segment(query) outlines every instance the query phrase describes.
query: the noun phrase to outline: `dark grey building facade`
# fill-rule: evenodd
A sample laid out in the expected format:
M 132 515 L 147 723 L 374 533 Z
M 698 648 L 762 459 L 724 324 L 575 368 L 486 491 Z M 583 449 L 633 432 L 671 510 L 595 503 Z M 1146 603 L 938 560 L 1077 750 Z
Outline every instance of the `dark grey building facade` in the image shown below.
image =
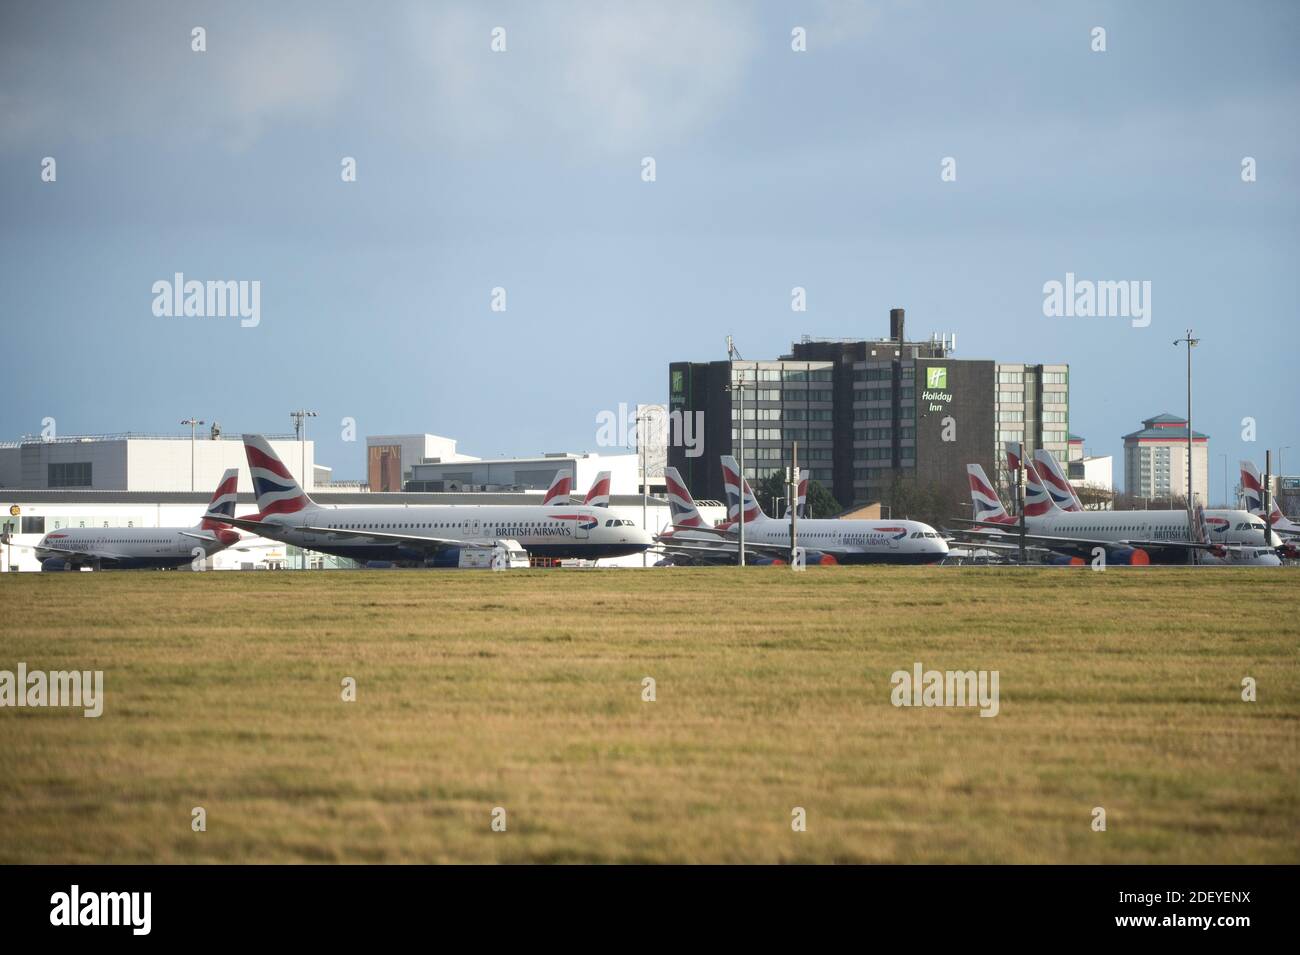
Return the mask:
M 1064 365 L 1004 365 L 989 359 L 955 359 L 947 339 L 907 341 L 902 308 L 890 313 L 890 338 L 878 340 L 804 340 L 794 344 L 790 354 L 773 361 L 673 362 L 669 369 L 669 406 L 683 414 L 702 411 L 704 431 L 703 455 L 689 459 L 679 441 L 670 441 L 667 463 L 679 469 L 694 495 L 724 499 L 719 454 L 739 455 L 740 428 L 744 426 L 744 468 L 752 482 L 788 466 L 797 440 L 800 466 L 835 495 L 843 506 L 887 500 L 896 477 L 940 486 L 954 508 L 967 504 L 965 464 L 979 462 L 994 481 L 1000 480 L 1001 444 L 1009 439 L 1052 450 L 1063 463 L 1068 458 L 1068 368 Z M 1051 421 L 1043 420 L 1042 408 L 1051 408 Z M 1044 402 L 1043 387 L 1055 391 Z

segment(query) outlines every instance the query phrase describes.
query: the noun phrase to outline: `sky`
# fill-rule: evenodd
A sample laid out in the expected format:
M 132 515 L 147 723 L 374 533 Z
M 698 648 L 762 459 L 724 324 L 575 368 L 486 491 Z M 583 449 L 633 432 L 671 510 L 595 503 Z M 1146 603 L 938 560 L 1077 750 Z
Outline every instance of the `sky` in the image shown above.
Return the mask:
M 667 398 L 669 361 L 724 359 L 727 334 L 746 358 L 779 358 L 800 336 L 885 337 L 890 307 L 905 307 L 910 337 L 957 332 L 957 357 L 1071 364 L 1071 427 L 1092 454 L 1112 454 L 1122 484 L 1122 435 L 1153 414 L 1185 411 L 1185 356 L 1172 342 L 1195 329 L 1195 427 L 1211 436 L 1211 498 L 1221 497 L 1223 463 L 1283 448 L 1287 472 L 1300 472 L 1297 369 L 1300 5 L 1289 3 L 654 2 L 537 3 L 14 3 L 0 5 L 0 317 L 5 365 L 0 441 L 37 433 L 53 417 L 59 434 L 187 432 L 178 423 L 193 414 L 233 432 L 288 433 L 292 408 L 317 410 L 309 432 L 338 480 L 364 477 L 364 435 L 426 431 L 459 439 L 461 452 L 485 456 L 596 449 L 600 413 Z M 260 321 L 155 315 L 153 285 L 180 272 L 188 279 L 260 282 Z M 1044 283 L 1087 280 L 1151 282 L 1150 321 L 1044 315 Z M 791 311 L 792 288 L 806 288 L 807 311 Z M 344 157 L 355 159 L 356 181 L 343 181 Z M 1255 419 L 1255 441 L 1242 441 L 1244 418 Z M 207 49 L 194 51 L 193 28 L 203 27 Z M 505 311 L 492 310 L 495 288 L 505 289 Z

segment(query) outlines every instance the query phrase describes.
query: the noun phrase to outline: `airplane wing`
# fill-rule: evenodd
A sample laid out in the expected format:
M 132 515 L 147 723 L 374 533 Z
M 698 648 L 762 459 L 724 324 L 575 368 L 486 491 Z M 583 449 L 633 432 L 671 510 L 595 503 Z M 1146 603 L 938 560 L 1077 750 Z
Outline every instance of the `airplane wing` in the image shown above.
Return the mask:
M 273 531 L 279 529 L 284 529 L 286 525 L 276 523 L 254 520 L 246 518 L 238 518 L 213 515 L 211 520 L 256 533 L 261 534 L 266 531 Z
M 680 540 L 671 536 L 660 536 L 655 539 L 661 546 L 674 547 L 686 550 L 709 551 L 717 553 L 736 554 L 739 549 L 739 541 L 735 537 L 715 542 L 690 540 Z M 746 540 L 746 550 L 765 551 L 786 555 L 790 549 L 788 544 L 774 544 Z M 701 528 L 688 528 L 693 531 Z
M 1012 551 L 1018 551 L 1019 547 L 1017 543 L 1004 542 L 998 535 L 992 535 L 995 539 L 991 539 L 985 535 L 970 532 L 970 536 L 956 536 L 945 538 L 946 542 L 951 546 L 966 548 Z M 1048 552 L 1050 548 L 1032 545 L 1027 543 L 1026 550 L 1037 553 Z M 1010 535 L 1014 541 L 1017 535 Z M 968 533 L 958 531 L 958 535 Z
M 1022 536 L 1026 542 L 1040 545 L 1048 549 L 1057 551 L 1069 549 L 1075 550 L 1099 547 L 1106 549 L 1128 547 L 1149 551 L 1172 550 L 1184 553 L 1195 550 L 1207 551 L 1224 550 L 1257 549 L 1263 545 L 1249 545 L 1233 543 L 1204 543 L 1191 541 L 1130 539 L 1108 540 L 1027 533 Z M 1020 540 L 1020 534 L 1004 525 L 993 525 L 998 532 L 988 536 L 1013 542 Z M 977 522 L 984 526 L 992 526 L 985 522 Z
M 392 533 L 369 530 L 353 530 L 305 525 L 296 525 L 292 529 L 331 537 L 341 540 L 374 540 L 387 543 L 402 544 L 435 552 L 452 547 L 475 547 L 490 548 L 495 545 L 495 538 L 474 540 L 443 538 Z
M 209 543 L 216 543 L 218 542 L 215 535 L 207 534 L 200 534 L 187 531 L 180 531 L 179 533 L 183 536 Z
M 63 548 L 47 544 L 38 545 L 40 550 L 53 552 L 72 557 L 83 557 L 89 559 L 116 560 L 125 560 L 130 559 L 129 555 L 106 552 L 96 552 L 67 548 Z
M 695 531 L 700 531 L 732 539 L 738 539 L 735 535 L 731 534 L 730 528 L 721 528 L 709 526 L 696 526 L 677 524 L 672 524 L 671 527 L 676 530 Z

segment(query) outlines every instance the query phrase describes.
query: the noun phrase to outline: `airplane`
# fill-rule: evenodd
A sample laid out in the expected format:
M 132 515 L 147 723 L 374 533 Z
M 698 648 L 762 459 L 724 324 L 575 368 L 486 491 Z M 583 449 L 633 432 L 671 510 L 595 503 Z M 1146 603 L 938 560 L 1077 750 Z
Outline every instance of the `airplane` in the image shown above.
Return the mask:
M 1240 462 L 1241 474 L 1241 482 L 1247 510 L 1253 515 L 1263 518 L 1263 489 L 1262 480 L 1259 472 L 1251 461 L 1244 460 Z M 1276 495 L 1270 495 L 1270 512 L 1268 522 L 1276 533 L 1285 537 L 1293 537 L 1300 536 L 1300 525 L 1285 516 L 1278 505 Z
M 944 536 L 925 523 L 906 520 L 875 521 L 865 520 L 808 519 L 797 522 L 797 538 L 808 562 L 855 564 L 868 563 L 931 564 L 941 562 L 949 554 Z M 790 525 L 786 520 L 769 518 L 762 510 L 747 480 L 743 480 L 734 456 L 721 456 L 728 504 L 728 521 L 712 533 L 738 548 L 738 524 L 744 520 L 747 551 L 751 547 L 761 551 L 774 548 L 789 553 Z
M 675 563 L 720 565 L 738 563 L 739 540 L 720 537 L 717 528 L 709 526 L 699 511 L 679 472 L 674 467 L 665 467 L 664 475 L 671 518 L 669 529 L 657 535 L 658 550 Z M 746 541 L 747 562 L 758 565 L 787 563 L 789 555 L 788 535 L 785 544 L 774 544 Z M 835 558 L 820 551 L 805 549 L 805 562 L 811 564 L 835 564 Z M 730 522 L 725 522 L 721 527 L 729 526 Z
M 1065 512 L 1057 506 L 1034 464 L 1025 460 L 1026 487 L 1025 504 L 1026 543 L 1055 553 L 1054 562 L 1081 564 L 1092 560 L 1094 549 L 1101 548 L 1109 565 L 1184 564 L 1191 562 L 1199 552 L 1208 563 L 1250 564 L 1260 566 L 1276 566 L 1281 563 L 1276 550 L 1281 543 L 1273 533 L 1266 542 L 1264 522 L 1241 510 L 1204 510 L 1205 540 L 1195 540 L 1184 510 L 1102 511 Z M 971 525 L 968 540 L 992 538 L 1005 545 L 1019 542 L 1018 520 L 1006 513 L 977 465 L 968 465 L 975 520 L 959 522 Z
M 608 510 L 579 505 L 428 505 L 328 506 L 317 504 L 304 491 L 262 435 L 244 435 L 245 450 L 256 495 L 257 514 L 240 518 L 227 518 L 226 523 L 291 545 L 360 561 L 416 566 L 456 567 L 461 563 L 461 551 L 526 550 L 530 555 L 558 559 L 578 558 L 591 560 L 642 553 L 652 545 L 651 537 L 629 520 L 611 517 Z
M 66 528 L 46 533 L 33 549 L 43 571 L 78 570 L 82 567 L 124 569 L 179 567 L 213 555 L 238 543 L 243 536 L 225 525 L 225 520 L 234 515 L 237 496 L 238 468 L 232 468 L 225 471 L 198 525 L 189 528 L 167 527 L 145 528 Z

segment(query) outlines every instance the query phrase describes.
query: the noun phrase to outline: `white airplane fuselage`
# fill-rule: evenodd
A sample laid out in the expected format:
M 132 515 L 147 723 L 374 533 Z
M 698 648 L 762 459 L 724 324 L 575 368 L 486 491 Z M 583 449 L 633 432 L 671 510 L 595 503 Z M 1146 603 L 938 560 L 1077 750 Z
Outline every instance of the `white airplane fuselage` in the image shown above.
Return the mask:
M 309 505 L 298 511 L 260 517 L 268 526 L 258 532 L 284 543 L 357 560 L 422 560 L 426 553 L 418 545 L 378 538 L 367 539 L 351 536 L 369 531 L 412 538 L 461 541 L 466 546 L 491 546 L 495 540 L 515 540 L 533 556 L 561 559 L 593 559 L 631 555 L 645 551 L 651 544 L 650 537 L 630 520 L 618 518 L 607 508 L 572 505 L 555 506 L 497 505 L 327 506 Z M 349 535 L 334 535 L 307 527 L 348 531 Z
M 67 528 L 46 533 L 34 548 L 35 555 L 42 563 L 51 559 L 64 561 L 69 567 L 104 566 L 120 569 L 161 568 L 182 566 L 224 550 L 234 542 L 221 539 L 232 535 L 230 531 L 216 532 L 192 528 Z M 74 556 L 63 551 L 78 551 Z
M 906 520 L 884 520 L 878 521 L 823 519 L 803 519 L 796 523 L 797 544 L 806 550 L 829 554 L 842 564 L 877 563 L 906 564 L 929 564 L 941 562 L 948 555 L 948 547 L 942 535 L 924 523 Z M 775 545 L 788 545 L 790 541 L 790 523 L 786 520 L 759 517 L 745 524 L 745 541 Z M 737 525 L 728 529 L 728 539 L 739 541 Z
M 1060 537 L 1077 537 L 1087 541 L 1109 541 L 1121 546 L 1128 540 L 1183 542 L 1193 541 L 1186 510 L 1088 511 L 1068 513 L 1058 510 L 1046 515 L 1026 518 L 1026 530 L 1031 533 Z M 1220 555 L 1205 554 L 1208 563 L 1246 564 L 1275 567 L 1281 562 L 1272 548 L 1281 543 L 1276 534 L 1270 534 L 1271 543 L 1265 542 L 1265 526 L 1263 520 L 1243 510 L 1207 509 L 1204 513 L 1206 524 L 1206 538 L 1209 543 L 1241 545 L 1244 549 L 1232 550 Z M 1014 525 L 1007 525 L 1007 534 L 1014 534 Z

